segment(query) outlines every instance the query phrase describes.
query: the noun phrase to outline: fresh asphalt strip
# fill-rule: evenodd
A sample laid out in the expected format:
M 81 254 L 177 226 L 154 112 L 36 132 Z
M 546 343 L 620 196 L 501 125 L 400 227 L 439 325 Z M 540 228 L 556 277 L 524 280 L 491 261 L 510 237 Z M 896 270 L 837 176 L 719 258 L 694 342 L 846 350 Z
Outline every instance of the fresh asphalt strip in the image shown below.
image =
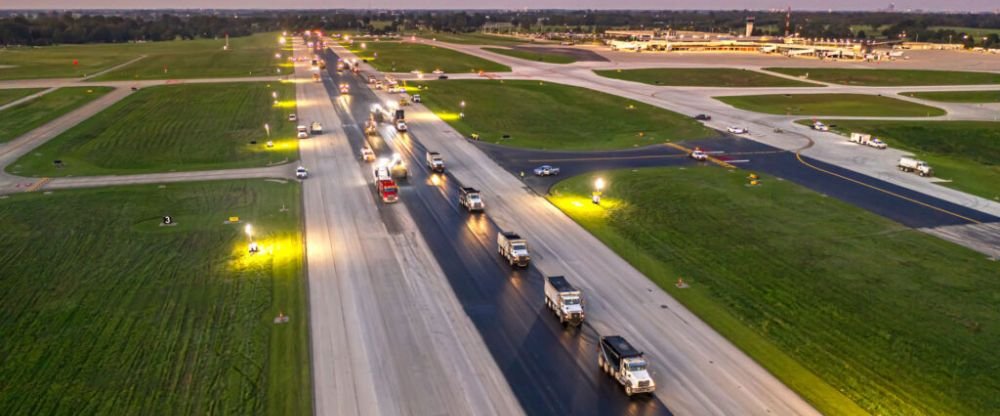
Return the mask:
M 457 202 L 459 183 L 449 174 L 438 175 L 439 185 L 434 185 L 423 161 L 424 149 L 412 132 L 403 137 L 384 122 L 380 127 L 380 135 L 366 138 L 361 127 L 368 116 L 370 105 L 381 101 L 357 77 L 347 72 L 340 77 L 331 65 L 324 80 L 331 97 L 338 96 L 337 86 L 341 81 L 349 84 L 352 95 L 349 114 L 340 103 L 334 103 L 352 147 L 358 156 L 363 143 L 366 139 L 378 156 L 392 154 L 384 140 L 391 140 L 407 164 L 410 177 L 400 185 L 400 204 L 386 206 L 378 201 L 383 220 L 391 222 L 391 212 L 404 208 L 410 213 L 467 314 L 481 335 L 487 347 L 524 410 L 531 415 L 565 414 L 598 415 L 613 414 L 634 415 L 670 414 L 667 406 L 654 396 L 642 395 L 629 399 L 624 393 L 622 387 L 606 376 L 597 366 L 596 356 L 598 335 L 593 328 L 586 325 L 579 329 L 565 329 L 543 304 L 543 275 L 533 266 L 523 270 L 513 270 L 496 254 L 495 237 L 499 230 L 488 214 L 469 214 Z M 373 165 L 359 161 L 359 168 L 367 172 Z M 327 51 L 326 60 L 335 63 L 336 55 Z
M 997 222 L 1000 218 L 859 173 L 750 140 L 725 136 L 720 138 L 680 143 L 688 148 L 698 147 L 721 161 L 730 163 L 741 169 L 765 173 L 800 185 L 826 196 L 835 198 L 914 228 Z M 614 151 L 585 152 L 549 151 L 513 148 L 489 143 L 473 142 L 507 170 L 517 175 L 523 174 L 525 184 L 541 195 L 545 195 L 553 185 L 564 177 L 615 169 L 629 169 L 672 166 L 693 166 L 706 163 L 693 161 L 682 151 L 663 145 L 657 145 Z M 533 169 L 544 164 L 560 167 L 560 176 L 544 177 L 534 176 Z

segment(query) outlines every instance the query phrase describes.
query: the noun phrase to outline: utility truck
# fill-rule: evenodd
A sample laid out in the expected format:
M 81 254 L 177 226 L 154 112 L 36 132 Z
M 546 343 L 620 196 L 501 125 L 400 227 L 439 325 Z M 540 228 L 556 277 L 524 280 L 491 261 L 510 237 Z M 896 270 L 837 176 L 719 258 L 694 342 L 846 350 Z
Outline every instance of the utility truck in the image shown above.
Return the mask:
M 512 232 L 499 232 L 497 236 L 498 252 L 508 263 L 512 267 L 528 267 L 530 260 L 526 240 L 517 234 Z
M 578 326 L 584 321 L 584 314 L 582 302 L 582 295 L 581 291 L 571 285 L 564 276 L 549 276 L 545 278 L 544 289 L 546 306 L 554 312 L 561 324 L 566 325 Z
M 851 133 L 849 140 L 851 142 L 879 149 L 884 149 L 887 147 L 885 143 L 878 139 L 873 137 L 869 134 L 855 133 Z
M 469 212 L 478 211 L 484 211 L 485 205 L 482 199 L 480 191 L 474 188 L 468 187 L 461 187 L 459 190 L 459 204 L 466 208 Z
M 909 157 L 902 157 L 898 162 L 897 166 L 901 171 L 910 172 L 915 172 L 921 176 L 933 176 L 933 169 L 926 162 Z
M 624 386 L 626 395 L 630 396 L 640 393 L 651 393 L 655 391 L 655 384 L 649 373 L 648 366 L 642 352 L 638 351 L 621 336 L 601 336 L 598 354 L 598 362 L 603 371 Z
M 442 156 L 437 152 L 427 151 L 425 158 L 428 168 L 435 172 L 440 173 L 444 173 L 445 167 Z

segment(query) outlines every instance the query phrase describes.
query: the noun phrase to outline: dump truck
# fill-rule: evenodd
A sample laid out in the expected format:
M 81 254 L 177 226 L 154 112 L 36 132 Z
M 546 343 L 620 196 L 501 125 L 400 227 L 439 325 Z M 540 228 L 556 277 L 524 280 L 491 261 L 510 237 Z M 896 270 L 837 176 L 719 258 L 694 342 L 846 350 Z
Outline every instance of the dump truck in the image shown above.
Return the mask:
M 445 167 L 442 156 L 437 152 L 427 151 L 425 158 L 428 168 L 435 172 L 440 173 L 444 173 Z
M 459 190 L 459 204 L 464 207 L 470 212 L 477 211 L 484 211 L 485 205 L 482 199 L 480 191 L 474 188 L 468 187 L 461 187 Z
M 909 157 L 901 157 L 897 164 L 899 170 L 907 172 L 915 172 L 921 176 L 933 176 L 933 169 L 926 162 Z
M 393 203 L 398 201 L 398 188 L 395 181 L 391 179 L 382 179 L 377 182 L 376 187 L 379 196 L 384 203 Z
M 598 354 L 598 362 L 603 371 L 624 386 L 626 395 L 630 396 L 641 393 L 651 393 L 655 391 L 655 384 L 649 373 L 648 366 L 643 353 L 637 350 L 622 337 L 617 335 L 601 336 Z
M 564 276 L 547 276 L 544 283 L 545 303 L 548 308 L 552 310 L 563 325 L 579 326 L 584 321 L 584 314 L 582 300 L 582 292 L 578 289 L 572 286 Z
M 499 232 L 497 236 L 498 252 L 508 262 L 511 267 L 528 267 L 530 260 L 526 240 L 517 234 L 512 232 Z
M 310 134 L 322 134 L 323 132 L 323 127 L 321 123 L 315 121 L 311 123 L 310 128 Z
M 302 139 L 307 138 L 308 136 L 308 131 L 305 125 L 298 125 L 297 128 L 297 138 Z

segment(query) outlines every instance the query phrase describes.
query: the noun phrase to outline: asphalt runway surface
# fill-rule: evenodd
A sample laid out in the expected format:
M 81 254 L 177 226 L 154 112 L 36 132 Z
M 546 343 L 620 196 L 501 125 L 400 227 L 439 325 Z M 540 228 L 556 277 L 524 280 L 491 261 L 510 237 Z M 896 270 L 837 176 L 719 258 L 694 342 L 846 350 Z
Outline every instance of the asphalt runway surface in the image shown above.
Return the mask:
M 593 51 L 584 49 L 566 48 L 555 47 L 535 46 L 514 46 L 510 49 L 521 50 L 531 52 L 537 52 L 548 53 L 572 57 L 579 61 L 606 62 L 610 62 L 609 59 Z
M 719 138 L 679 143 L 689 149 L 700 148 L 717 159 L 742 169 L 769 174 L 859 207 L 913 228 L 921 228 L 995 222 L 1000 221 L 998 217 L 956 204 L 856 172 L 806 157 L 799 158 L 796 153 L 779 149 L 751 140 L 726 136 Z M 514 148 L 472 141 L 482 150 L 507 170 L 520 176 L 522 171 L 525 184 L 541 195 L 546 195 L 551 187 L 564 178 L 586 173 L 609 170 L 692 165 L 699 163 L 689 158 L 685 152 L 665 145 L 656 145 L 633 149 L 593 152 L 546 151 Z M 561 168 L 560 176 L 536 177 L 533 170 L 543 164 Z
M 392 152 L 385 140 L 391 141 L 407 163 L 410 177 L 399 185 L 402 204 L 378 208 L 387 212 L 404 207 L 414 219 L 466 312 L 475 325 L 522 407 L 529 414 L 623 414 L 638 415 L 671 414 L 667 406 L 654 396 L 644 395 L 628 398 L 620 385 L 604 375 L 597 365 L 597 332 L 586 324 L 579 329 L 565 329 L 544 305 L 543 276 L 533 268 L 513 270 L 497 255 L 495 239 L 498 228 L 488 215 L 490 200 L 485 214 L 469 214 L 456 202 L 459 184 L 449 173 L 437 174 L 437 185 L 424 164 L 424 148 L 413 135 L 396 133 L 388 123 L 380 123 L 378 136 L 365 136 L 361 127 L 369 114 L 371 103 L 381 102 L 358 77 L 346 71 L 340 76 L 331 66 L 327 86 L 332 98 L 337 96 L 336 86 L 343 81 L 350 85 L 350 114 L 340 114 L 349 143 L 358 156 L 363 143 L 368 141 L 378 157 L 386 157 Z M 325 59 L 333 63 L 337 56 L 328 52 Z M 389 227 L 392 215 L 382 215 Z M 359 161 L 363 169 L 372 169 L 371 165 Z

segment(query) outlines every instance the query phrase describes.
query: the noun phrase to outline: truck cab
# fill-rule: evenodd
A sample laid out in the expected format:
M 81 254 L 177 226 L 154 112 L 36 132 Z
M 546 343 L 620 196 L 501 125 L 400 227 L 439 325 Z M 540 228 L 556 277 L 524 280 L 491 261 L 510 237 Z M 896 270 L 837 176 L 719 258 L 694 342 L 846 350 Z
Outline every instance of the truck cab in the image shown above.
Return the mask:
M 340 94 L 345 95 L 349 94 L 350 90 L 349 89 L 349 85 L 346 83 L 341 83 L 339 86 L 339 90 Z
M 408 127 L 405 121 L 403 120 L 399 120 L 395 122 L 395 127 L 398 132 L 404 132 L 408 131 Z
M 310 134 L 322 134 L 323 130 L 323 127 L 321 123 L 315 121 L 311 123 L 310 130 Z
M 530 259 L 526 240 L 517 234 L 512 232 L 499 232 L 497 237 L 498 251 L 501 256 L 506 259 L 511 267 L 528 267 Z
M 307 138 L 308 136 L 308 131 L 305 125 L 298 125 L 297 128 L 297 138 L 302 139 Z
M 380 179 L 377 183 L 376 187 L 380 197 L 384 203 L 393 203 L 398 201 L 398 188 L 395 182 L 391 179 Z
M 443 173 L 445 169 L 444 161 L 439 152 L 432 152 L 428 151 L 426 154 L 426 163 L 429 169 L 430 169 L 434 172 Z
M 485 205 L 482 199 L 480 191 L 474 188 L 468 187 L 461 187 L 459 190 L 459 204 L 466 208 L 469 212 L 478 211 L 484 211 Z
M 559 319 L 561 324 L 568 324 L 574 326 L 579 326 L 584 321 L 584 315 L 582 297 L 582 292 L 576 288 L 572 286 L 564 276 L 549 276 L 545 278 L 544 290 L 546 307 L 547 305 Z
M 651 393 L 655 391 L 655 383 L 649 373 L 648 364 L 642 353 L 634 348 L 621 336 L 614 335 L 601 337 L 598 355 L 598 362 L 604 372 L 624 386 L 626 395 L 630 396 L 641 393 Z
M 369 146 L 365 145 L 362 149 L 361 151 L 361 155 L 362 159 L 366 162 L 374 162 L 375 160 L 375 154 L 373 150 Z

